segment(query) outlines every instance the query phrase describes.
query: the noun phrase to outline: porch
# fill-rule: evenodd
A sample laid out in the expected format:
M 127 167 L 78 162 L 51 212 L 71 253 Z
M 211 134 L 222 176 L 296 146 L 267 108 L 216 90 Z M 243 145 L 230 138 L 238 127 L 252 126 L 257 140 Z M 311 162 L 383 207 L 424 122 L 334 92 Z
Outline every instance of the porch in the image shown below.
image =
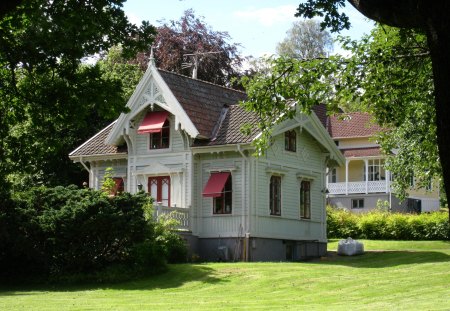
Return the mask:
M 358 194 L 381 193 L 390 193 L 390 181 L 385 180 L 383 181 L 372 181 L 350 182 L 344 182 L 328 183 L 327 187 L 329 194 L 341 195 L 354 194 Z
M 391 190 L 391 173 L 384 169 L 384 158 L 367 158 L 347 158 L 345 167 L 335 168 L 328 172 L 327 187 L 328 193 L 332 195 L 364 194 L 381 193 L 389 193 Z

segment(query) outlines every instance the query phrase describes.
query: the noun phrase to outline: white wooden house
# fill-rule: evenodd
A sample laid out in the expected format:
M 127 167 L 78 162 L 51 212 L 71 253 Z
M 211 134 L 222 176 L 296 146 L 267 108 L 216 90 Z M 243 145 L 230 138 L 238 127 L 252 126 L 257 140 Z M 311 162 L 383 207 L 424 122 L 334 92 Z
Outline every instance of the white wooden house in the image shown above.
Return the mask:
M 246 111 L 237 104 L 246 98 L 245 93 L 158 69 L 151 60 L 149 67 L 127 103 L 129 110 L 70 154 L 71 159 L 82 164 L 89 172 L 89 187 L 100 189 L 106 167 L 113 167 L 117 185 L 134 194 L 141 188 L 155 199 L 155 207 L 159 214 L 177 210 L 191 252 L 195 253 L 205 260 L 229 259 L 252 260 L 292 260 L 325 255 L 327 246 L 325 205 L 326 201 L 326 165 L 336 166 L 345 164 L 345 160 L 316 114 L 306 115 L 298 113 L 295 119 L 286 122 L 275 128 L 273 144 L 264 156 L 254 157 L 251 142 L 259 135 L 255 126 L 250 135 L 244 135 L 240 130 L 243 123 L 257 124 L 257 115 Z
M 330 134 L 345 157 L 345 165 L 331 169 L 327 178 L 328 201 L 331 205 L 346 208 L 354 212 L 367 212 L 377 207 L 377 201 L 386 202 L 393 212 L 427 212 L 439 210 L 439 186 L 437 182 L 433 183 L 426 190 L 415 187 L 414 181 L 412 181 L 407 200 L 401 201 L 392 193 L 391 182 L 393 177 L 389 171 L 384 168 L 385 158 L 374 138 L 382 129 L 372 121 L 370 114 L 359 112 L 336 114 L 327 119 L 327 128 Z

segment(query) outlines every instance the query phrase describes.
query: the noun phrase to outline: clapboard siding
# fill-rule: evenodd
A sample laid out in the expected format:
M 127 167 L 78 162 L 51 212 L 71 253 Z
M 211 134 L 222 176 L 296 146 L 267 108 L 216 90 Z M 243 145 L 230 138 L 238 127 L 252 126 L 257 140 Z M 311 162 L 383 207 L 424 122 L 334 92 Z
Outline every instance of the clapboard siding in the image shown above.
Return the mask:
M 201 228 L 200 236 L 204 237 L 231 236 L 236 236 L 239 230 L 239 226 L 243 226 L 243 215 L 244 211 L 242 202 L 244 202 L 243 191 L 248 191 L 242 188 L 249 185 L 243 185 L 244 180 L 243 175 L 245 171 L 243 168 L 243 160 L 238 153 L 232 152 L 226 152 L 221 154 L 206 154 L 198 155 L 198 161 L 194 164 L 195 170 L 195 176 L 196 184 L 194 197 L 199 198 L 196 202 L 199 221 L 201 221 Z M 212 172 L 219 170 L 225 171 L 230 170 L 232 179 L 232 211 L 231 215 L 213 215 L 213 198 L 207 197 L 203 197 L 201 194 Z
M 256 189 L 256 214 L 255 235 L 263 237 L 270 237 L 275 235 L 279 237 L 302 239 L 306 237 L 321 239 L 324 210 L 324 196 L 323 192 L 324 164 L 325 157 L 320 147 L 310 134 L 305 130 L 301 131 L 296 127 L 297 139 L 297 152 L 284 151 L 284 134 L 277 135 L 271 148 L 267 151 L 266 156 L 258 159 L 255 173 L 256 177 L 255 185 Z M 311 220 L 300 220 L 300 185 L 301 179 L 300 175 L 312 178 L 311 187 Z M 281 175 L 281 216 L 271 216 L 269 207 L 270 193 L 270 179 L 272 175 Z

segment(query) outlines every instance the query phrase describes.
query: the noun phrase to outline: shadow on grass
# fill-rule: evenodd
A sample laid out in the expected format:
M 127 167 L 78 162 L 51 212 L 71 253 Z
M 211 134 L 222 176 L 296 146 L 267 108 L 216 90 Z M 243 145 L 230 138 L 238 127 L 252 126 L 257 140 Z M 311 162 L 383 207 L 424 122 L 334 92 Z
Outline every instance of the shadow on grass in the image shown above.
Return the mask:
M 355 256 L 340 256 L 334 251 L 329 251 L 326 257 L 311 261 L 312 263 L 330 265 L 341 265 L 356 268 L 382 268 L 416 264 L 437 263 L 441 263 L 450 262 L 450 256 L 442 252 L 430 251 L 366 251 L 364 254 Z
M 218 276 L 215 270 L 206 265 L 198 264 L 178 264 L 174 265 L 170 265 L 166 272 L 159 274 L 147 276 L 143 276 L 135 280 L 115 283 L 89 284 L 79 284 L 75 285 L 61 284 L 40 284 L 36 281 L 31 284 L 21 285 L 13 285 L 9 286 L 3 285 L 0 286 L 0 296 L 11 296 L 34 295 L 36 291 L 58 292 L 65 291 L 70 292 L 77 291 L 111 289 L 120 290 L 150 290 L 175 288 L 179 287 L 188 282 L 197 282 L 213 284 L 227 282 L 227 280 Z

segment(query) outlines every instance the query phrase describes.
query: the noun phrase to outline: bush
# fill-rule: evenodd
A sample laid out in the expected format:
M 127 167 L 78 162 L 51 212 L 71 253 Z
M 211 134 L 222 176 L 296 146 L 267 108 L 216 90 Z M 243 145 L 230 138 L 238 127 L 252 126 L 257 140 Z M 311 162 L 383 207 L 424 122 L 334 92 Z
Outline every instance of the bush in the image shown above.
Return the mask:
M 380 211 L 374 211 L 363 214 L 355 214 L 345 210 L 327 207 L 327 233 L 329 238 L 347 238 L 345 237 L 372 239 L 403 240 L 445 240 L 450 238 L 448 217 L 447 213 L 438 212 L 422 214 L 407 214 L 391 213 Z
M 116 271 L 125 271 L 116 267 L 128 267 L 139 271 L 160 270 L 167 260 L 172 260 L 177 252 L 181 252 L 179 240 L 171 236 L 176 234 L 163 228 L 148 219 L 149 197 L 143 193 L 133 195 L 125 193 L 112 197 L 103 192 L 69 186 L 50 188 L 40 187 L 18 194 L 7 206 L 3 206 L 0 212 L 0 262 L 3 272 L 9 272 L 14 276 L 20 273 L 24 275 L 32 274 L 51 275 L 77 274 L 84 275 L 107 271 L 109 275 L 114 275 Z

